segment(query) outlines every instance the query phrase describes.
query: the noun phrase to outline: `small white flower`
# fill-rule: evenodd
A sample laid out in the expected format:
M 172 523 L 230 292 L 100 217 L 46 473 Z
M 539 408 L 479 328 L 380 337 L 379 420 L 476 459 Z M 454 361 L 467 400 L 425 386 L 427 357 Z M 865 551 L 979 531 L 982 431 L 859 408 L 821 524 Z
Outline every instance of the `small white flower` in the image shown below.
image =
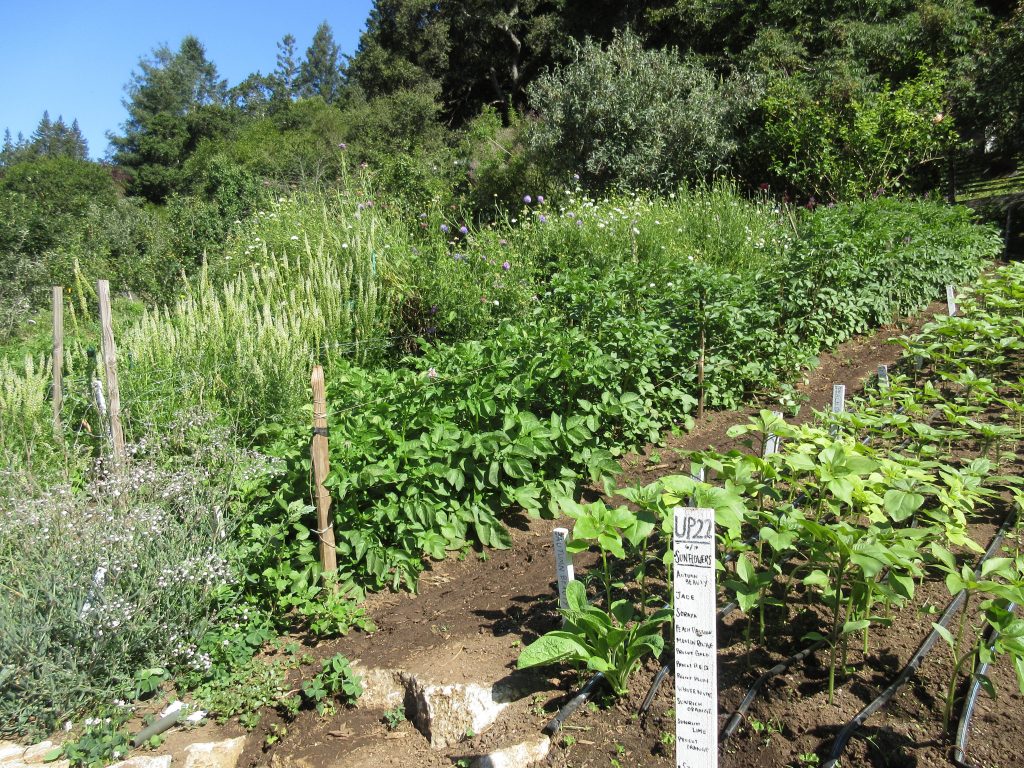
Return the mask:
M 299 239 L 300 238 L 296 235 L 293 235 L 289 238 L 293 241 L 298 241 Z
M 493 302 L 494 306 L 499 306 L 499 300 L 494 300 Z

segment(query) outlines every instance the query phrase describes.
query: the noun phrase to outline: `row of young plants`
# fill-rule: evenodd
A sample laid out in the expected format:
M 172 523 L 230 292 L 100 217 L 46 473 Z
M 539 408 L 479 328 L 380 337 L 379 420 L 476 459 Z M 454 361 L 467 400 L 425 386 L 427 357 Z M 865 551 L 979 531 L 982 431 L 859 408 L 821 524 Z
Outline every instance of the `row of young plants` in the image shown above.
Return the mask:
M 32 386 L 0 387 L 3 448 L 17 455 L 1 500 L 5 510 L 33 509 L 23 527 L 0 530 L 0 584 L 14 600 L 0 609 L 5 660 L 0 688 L 6 733 L 46 732 L 82 715 L 93 702 L 131 697 L 138 670 L 168 668 L 180 684 L 198 688 L 272 679 L 251 666 L 253 657 L 277 632 L 297 624 L 321 636 L 368 624 L 353 600 L 369 589 L 412 586 L 429 559 L 472 546 L 504 546 L 509 511 L 554 515 L 562 499 L 576 498 L 581 482 L 613 475 L 618 453 L 689 421 L 696 397 L 700 330 L 706 339 L 704 392 L 709 406 L 725 406 L 788 381 L 821 347 L 927 302 L 945 281 L 973 276 L 999 246 L 991 231 L 974 227 L 965 212 L 933 204 L 874 201 L 794 219 L 765 200 L 747 203 L 718 188 L 662 200 L 573 201 L 573 209 L 538 210 L 536 200 L 524 205 L 523 221 L 463 234 L 458 220 L 436 212 L 410 222 L 416 234 L 403 239 L 354 201 L 334 241 L 340 251 L 305 249 L 299 214 L 283 206 L 252 237 L 304 255 L 287 263 L 383 275 L 418 298 L 418 312 L 396 315 L 420 336 L 391 340 L 378 328 L 378 357 L 356 358 L 350 337 L 321 336 L 314 350 L 301 330 L 321 326 L 304 286 L 317 275 L 280 271 L 272 281 L 257 263 L 251 282 L 201 286 L 182 305 L 118 331 L 124 405 L 134 454 L 126 485 L 114 488 L 103 472 L 79 461 L 102 448 L 105 432 L 90 410 L 87 371 L 74 368 L 81 394 L 68 398 L 66 450 L 51 441 L 45 364 L 35 372 Z M 319 360 L 328 368 L 333 498 L 341 590 L 326 588 L 319 566 L 308 470 L 309 412 L 300 410 L 311 364 Z M 102 531 L 117 531 L 138 503 L 155 523 L 182 521 L 177 546 L 161 550 L 139 532 L 110 557 Z M 111 517 L 109 528 L 53 540 L 38 521 L 74 519 L 95 506 Z M 138 573 L 173 571 L 175 558 L 217 565 L 194 569 L 202 587 L 185 596 L 192 579 L 132 580 L 125 575 L 134 556 Z M 848 307 L 834 327 L 823 320 L 833 308 L 815 299 L 818 281 L 831 281 L 837 290 L 828 302 Z M 393 267 L 413 261 L 412 247 L 426 253 L 410 289 Z M 513 298 L 476 296 L 481 269 Z M 85 626 L 78 612 L 98 600 L 110 622 Z M 247 338 L 248 328 L 263 328 L 277 340 L 264 348 Z M 189 402 L 188 427 L 178 428 L 169 414 Z M 405 242 L 409 252 L 388 261 L 378 250 Z M 66 597 L 59 616 L 46 612 L 50 593 Z M 36 530 L 32 560 L 17 532 Z M 149 620 L 147 605 L 180 605 Z M 16 469 L 38 465 L 53 472 L 16 475 Z M 273 693 L 262 687 L 247 700 L 266 701 Z M 33 566 L 73 561 L 74 569 Z M 93 582 L 101 568 L 107 573 L 98 591 Z M 34 391 L 31 410 L 18 397 Z M 329 222 L 323 211 L 308 221 Z
M 971 539 L 970 524 L 991 519 L 994 509 L 1024 515 L 1021 477 L 999 475 L 1001 466 L 1018 461 L 1016 447 L 1024 437 L 1024 265 L 1013 264 L 985 277 L 963 298 L 955 317 L 938 317 L 916 337 L 904 339 L 906 375 L 895 375 L 866 390 L 844 414 L 821 414 L 817 424 L 794 425 L 768 410 L 729 431 L 747 442 L 748 450 L 720 453 L 710 449 L 692 454 L 694 474 L 664 477 L 652 485 L 615 491 L 627 504 L 611 508 L 603 500 L 586 505 L 566 503 L 564 509 L 575 521 L 569 551 L 597 550 L 600 566 L 570 588 L 564 627 L 540 637 L 520 654 L 520 668 L 568 661 L 603 673 L 615 694 L 625 694 L 631 672 L 647 653 L 661 654 L 671 576 L 672 508 L 683 503 L 714 508 L 717 525 L 720 604 L 734 602 L 746 616 L 746 642 L 801 647 L 821 640 L 828 651 L 828 696 L 831 703 L 838 677 L 850 672 L 847 661 L 853 642 L 867 655 L 875 628 L 889 625 L 925 579 L 943 578 L 952 596 L 967 590 L 966 606 L 954 632 L 938 627 L 955 659 L 945 707 L 947 722 L 962 675 L 971 676 L 977 663 L 1007 656 L 1024 693 L 1024 623 L 1008 608 L 1024 599 L 1024 558 L 1018 548 L 998 553 L 975 575 L 974 564 L 985 543 Z M 816 615 L 818 628 L 796 638 L 790 637 L 797 612 Z M 994 645 L 979 642 L 988 628 L 999 630 Z

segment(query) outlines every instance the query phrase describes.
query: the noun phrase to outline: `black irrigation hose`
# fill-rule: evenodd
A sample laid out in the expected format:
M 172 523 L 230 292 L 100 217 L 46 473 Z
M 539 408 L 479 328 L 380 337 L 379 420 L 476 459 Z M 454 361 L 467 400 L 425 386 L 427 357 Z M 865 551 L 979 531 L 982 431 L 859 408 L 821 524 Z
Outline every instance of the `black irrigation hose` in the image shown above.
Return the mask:
M 866 706 L 840 730 L 833 743 L 827 760 L 820 768 L 836 768 L 844 750 L 851 737 L 872 715 L 885 706 L 898 690 L 920 667 L 924 658 L 941 636 L 937 629 L 933 629 L 898 675 L 881 694 Z M 975 575 L 979 574 L 983 565 L 999 548 L 1006 533 L 1017 518 L 1015 512 L 1011 512 L 1004 521 L 999 530 L 975 568 Z M 944 628 L 962 607 L 966 599 L 967 591 L 960 591 L 949 603 L 937 624 Z
M 724 741 L 732 737 L 742 722 L 745 714 L 765 683 L 772 678 L 787 671 L 792 665 L 800 662 L 827 644 L 827 639 L 822 639 L 781 661 L 773 667 L 762 674 L 747 692 L 739 705 L 723 728 L 720 735 L 720 741 Z
M 556 715 L 542 730 L 545 735 L 552 736 L 560 730 L 566 720 L 590 699 L 604 680 L 604 674 L 598 671 L 585 685 L 567 704 L 562 707 Z
M 986 662 L 980 665 L 966 697 L 957 730 L 951 761 L 960 768 L 979 768 L 968 760 L 966 751 L 973 712 L 981 686 L 980 678 L 986 675 L 990 665 Z M 999 637 L 999 631 L 992 626 L 984 643 L 991 648 Z M 1006 607 L 1012 615 L 1016 610 L 1016 604 L 1011 603 Z

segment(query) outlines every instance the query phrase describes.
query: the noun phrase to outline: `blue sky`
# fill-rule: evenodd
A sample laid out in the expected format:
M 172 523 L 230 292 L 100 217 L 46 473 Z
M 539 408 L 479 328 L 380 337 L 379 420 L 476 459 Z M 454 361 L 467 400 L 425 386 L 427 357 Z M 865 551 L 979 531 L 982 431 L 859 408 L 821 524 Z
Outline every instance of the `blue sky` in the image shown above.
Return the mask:
M 118 131 L 126 116 L 122 103 L 125 86 L 141 58 L 165 42 L 175 51 L 184 35 L 196 35 L 220 73 L 232 86 L 257 69 L 266 74 L 275 67 L 276 44 L 287 32 L 295 35 L 297 52 L 303 55 L 320 21 L 327 20 L 343 53 L 354 53 L 373 0 L 267 2 L 259 0 L 245 2 L 214 0 L 162 0 L 158 2 L 55 1 L 19 2 L 4 0 L 0 4 L 5 39 L 0 49 L 0 133 L 4 128 L 30 135 L 46 109 L 54 119 L 61 114 L 68 123 L 77 117 L 93 158 L 102 158 L 107 148 L 106 131 Z

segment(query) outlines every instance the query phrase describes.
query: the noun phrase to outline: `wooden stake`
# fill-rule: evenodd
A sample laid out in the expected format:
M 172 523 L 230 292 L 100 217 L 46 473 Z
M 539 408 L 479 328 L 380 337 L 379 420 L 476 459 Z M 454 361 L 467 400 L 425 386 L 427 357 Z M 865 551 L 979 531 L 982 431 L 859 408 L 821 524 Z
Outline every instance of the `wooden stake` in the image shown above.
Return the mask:
M 63 434 L 61 416 L 63 397 L 63 373 L 64 351 L 63 345 L 64 329 L 64 314 L 63 287 L 55 286 L 52 289 L 53 340 L 52 355 L 52 392 L 53 426 L 55 434 L 60 438 Z
M 315 488 L 315 499 L 318 515 L 318 536 L 320 543 L 320 556 L 322 568 L 325 573 L 336 571 L 337 567 L 333 521 L 330 513 L 331 497 L 324 484 L 329 471 L 328 445 L 326 411 L 326 399 L 324 375 L 322 366 L 318 365 L 313 368 L 311 380 L 313 396 L 313 434 L 311 450 Z
M 698 408 L 697 416 L 698 420 L 703 419 L 705 406 L 705 386 L 704 388 L 705 372 L 706 333 L 705 326 L 705 298 L 702 290 L 700 297 L 699 304 L 700 325 L 699 332 L 699 354 L 697 364 Z
M 99 280 L 97 286 L 99 302 L 102 339 L 102 353 L 107 393 L 107 401 L 115 465 L 122 466 L 125 461 L 125 444 L 121 418 L 121 405 L 116 363 L 116 350 L 113 333 L 109 285 L 108 280 Z

